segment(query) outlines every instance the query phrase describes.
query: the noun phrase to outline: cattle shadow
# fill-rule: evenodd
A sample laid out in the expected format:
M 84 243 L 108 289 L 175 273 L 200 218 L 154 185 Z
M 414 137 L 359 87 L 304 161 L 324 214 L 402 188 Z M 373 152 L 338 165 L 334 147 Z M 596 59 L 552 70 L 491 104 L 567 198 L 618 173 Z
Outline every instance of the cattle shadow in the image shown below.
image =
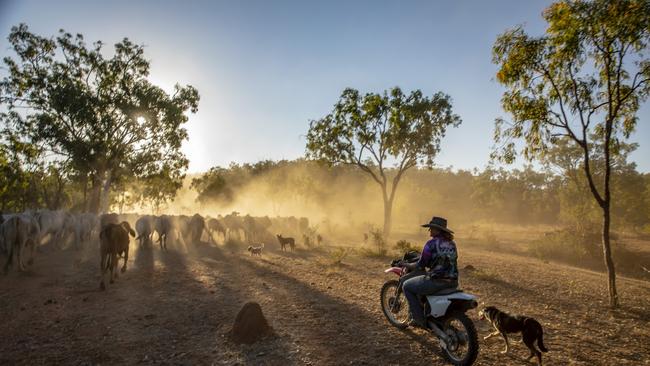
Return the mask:
M 489 275 L 479 274 L 472 272 L 467 272 L 462 276 L 483 285 L 490 285 L 496 287 L 497 291 L 511 291 L 516 293 L 519 295 L 532 299 L 531 303 L 536 303 L 541 304 L 545 303 L 548 298 L 553 298 L 553 302 L 558 304 L 564 309 L 576 310 L 576 303 L 558 296 L 554 293 L 551 294 L 545 291 L 541 291 L 538 289 L 527 287 L 523 285 L 509 281 L 495 275 Z M 498 296 L 498 293 L 489 292 L 489 296 Z M 467 281 L 463 281 L 462 285 L 466 287 L 468 285 Z
M 284 343 L 283 339 L 275 334 L 267 337 L 252 345 L 239 345 L 232 342 L 229 337 L 229 332 L 237 313 L 246 302 L 251 301 L 246 294 L 246 289 L 224 278 L 221 273 L 225 268 L 229 270 L 233 267 L 227 264 L 234 258 L 226 256 L 221 249 L 207 242 L 195 242 L 188 245 L 189 252 L 187 256 L 173 251 L 161 252 L 160 259 L 164 266 L 171 269 L 166 274 L 167 282 L 178 285 L 178 276 L 187 276 L 195 280 L 190 283 L 198 284 L 199 288 L 194 290 L 197 297 L 207 296 L 208 300 L 193 304 L 191 309 L 178 309 L 182 312 L 194 312 L 191 318 L 204 317 L 200 322 L 212 325 L 211 335 L 200 341 L 205 344 L 204 350 L 212 354 L 204 361 L 216 359 L 220 360 L 223 355 L 235 355 L 236 359 L 229 360 L 230 363 L 258 364 L 265 365 L 285 364 L 290 365 L 294 363 L 283 357 L 277 357 L 278 354 L 288 354 L 288 349 Z M 207 271 L 195 266 L 205 266 Z M 200 279 L 194 278 L 198 271 Z M 191 257 L 196 260 L 190 262 Z M 211 346 L 210 341 L 214 342 Z
M 254 258 L 242 257 L 236 259 L 245 264 L 237 267 L 240 271 L 248 271 L 253 272 L 241 276 L 258 276 L 268 287 L 281 289 L 287 292 L 286 297 L 295 300 L 295 306 L 302 305 L 301 314 L 309 318 L 304 319 L 296 318 L 291 309 L 271 307 L 265 310 L 265 314 L 272 316 L 270 322 L 282 323 L 286 328 L 299 327 L 301 333 L 307 341 L 299 340 L 303 342 L 312 342 L 311 346 L 318 349 L 325 359 L 314 361 L 325 363 L 353 363 L 374 362 L 378 359 L 387 364 L 404 364 L 406 360 L 412 360 L 413 365 L 422 363 L 414 361 L 418 358 L 412 355 L 410 345 L 413 341 L 419 343 L 426 357 L 439 357 L 438 352 L 432 352 L 432 349 L 437 349 L 437 343 L 432 336 L 418 335 L 409 330 L 402 332 L 389 326 L 383 317 L 374 315 L 356 304 L 345 302 L 293 277 L 282 273 L 281 268 L 273 269 L 263 266 L 268 260 L 259 261 Z M 359 349 L 368 349 L 368 345 L 378 345 L 378 348 L 369 348 L 366 354 L 359 354 Z M 355 355 L 353 359 L 341 360 L 340 354 Z M 368 331 L 360 337 L 359 326 Z M 390 351 L 385 348 L 388 343 Z
M 223 260 L 225 258 L 223 250 L 219 247 L 215 245 L 208 242 L 199 241 L 192 243 L 188 246 L 189 248 L 189 255 L 199 258 L 204 257 L 209 257 L 213 259 Z
M 154 248 L 145 244 L 145 245 L 141 247 L 138 245 L 135 250 L 135 254 L 134 265 L 139 271 L 146 273 L 150 276 L 154 269 Z

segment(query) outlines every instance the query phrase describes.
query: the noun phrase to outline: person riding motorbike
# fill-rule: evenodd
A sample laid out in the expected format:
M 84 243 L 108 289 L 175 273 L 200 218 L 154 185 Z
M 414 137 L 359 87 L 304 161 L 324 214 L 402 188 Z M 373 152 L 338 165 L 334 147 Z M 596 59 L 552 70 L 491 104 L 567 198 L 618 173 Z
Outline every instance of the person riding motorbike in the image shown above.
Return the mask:
M 420 226 L 429 228 L 431 239 L 425 243 L 419 260 L 415 263 L 401 263 L 410 272 L 407 279 L 403 282 L 402 289 L 408 302 L 412 320 L 409 325 L 426 328 L 426 321 L 423 307 L 419 298 L 425 295 L 431 295 L 443 289 L 458 287 L 458 275 L 457 260 L 458 256 L 455 242 L 453 240 L 453 231 L 447 228 L 447 219 L 434 216 L 430 222 Z

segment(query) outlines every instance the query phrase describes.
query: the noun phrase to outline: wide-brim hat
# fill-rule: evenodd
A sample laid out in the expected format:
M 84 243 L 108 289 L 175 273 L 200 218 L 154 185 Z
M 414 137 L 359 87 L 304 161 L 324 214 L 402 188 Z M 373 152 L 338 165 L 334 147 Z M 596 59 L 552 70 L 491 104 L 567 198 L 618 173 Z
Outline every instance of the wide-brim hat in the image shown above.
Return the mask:
M 422 227 L 426 227 L 430 228 L 432 227 L 453 234 L 454 232 L 447 227 L 447 220 L 444 218 L 440 217 L 436 217 L 434 216 L 429 223 L 421 225 Z

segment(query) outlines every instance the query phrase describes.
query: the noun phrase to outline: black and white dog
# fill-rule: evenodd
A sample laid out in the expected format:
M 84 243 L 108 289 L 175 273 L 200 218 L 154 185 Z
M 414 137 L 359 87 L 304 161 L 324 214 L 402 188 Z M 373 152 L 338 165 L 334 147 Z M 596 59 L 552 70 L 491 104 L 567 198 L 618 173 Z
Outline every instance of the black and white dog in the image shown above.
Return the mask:
M 264 247 L 264 243 L 263 243 L 259 246 L 249 246 L 247 250 L 251 253 L 251 256 L 256 255 L 260 256 L 260 258 L 262 254 L 262 250 Z
M 533 318 L 522 316 L 513 316 L 499 310 L 495 307 L 489 306 L 479 311 L 479 318 L 488 320 L 492 325 L 496 331 L 482 338 L 485 340 L 497 335 L 501 335 L 504 339 L 506 343 L 506 349 L 501 353 L 507 353 L 509 349 L 509 345 L 507 335 L 509 333 L 522 333 L 522 338 L 523 342 L 529 349 L 531 353 L 528 359 L 536 356 L 539 365 L 542 365 L 542 352 L 548 352 L 543 342 L 543 330 L 541 324 Z M 537 340 L 538 351 L 534 344 Z

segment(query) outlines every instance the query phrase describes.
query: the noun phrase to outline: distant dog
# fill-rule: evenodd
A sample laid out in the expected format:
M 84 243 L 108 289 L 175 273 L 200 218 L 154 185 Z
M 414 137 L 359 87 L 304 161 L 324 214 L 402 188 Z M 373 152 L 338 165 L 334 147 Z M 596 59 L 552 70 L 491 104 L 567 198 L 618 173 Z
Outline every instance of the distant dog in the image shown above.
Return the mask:
M 543 330 L 541 324 L 533 318 L 522 316 L 513 316 L 499 310 L 491 305 L 479 311 L 479 318 L 488 320 L 496 330 L 496 331 L 482 338 L 485 340 L 500 334 L 504 339 L 506 343 L 506 348 L 502 353 L 506 354 L 509 350 L 509 345 L 507 335 L 509 333 L 522 333 L 522 339 L 524 344 L 530 349 L 531 353 L 527 360 L 535 356 L 537 356 L 538 364 L 542 366 L 542 352 L 548 352 L 543 342 Z M 537 350 L 534 345 L 535 340 L 540 350 Z
M 283 237 L 280 233 L 276 235 L 281 246 L 281 251 L 286 251 L 286 246 L 289 245 L 291 249 L 291 251 L 294 251 L 295 247 L 295 239 L 291 237 Z
M 264 243 L 262 243 L 261 246 L 255 246 L 257 247 L 249 246 L 247 250 L 251 253 L 251 256 L 256 255 L 260 256 L 260 258 L 262 254 L 262 250 L 264 247 Z

